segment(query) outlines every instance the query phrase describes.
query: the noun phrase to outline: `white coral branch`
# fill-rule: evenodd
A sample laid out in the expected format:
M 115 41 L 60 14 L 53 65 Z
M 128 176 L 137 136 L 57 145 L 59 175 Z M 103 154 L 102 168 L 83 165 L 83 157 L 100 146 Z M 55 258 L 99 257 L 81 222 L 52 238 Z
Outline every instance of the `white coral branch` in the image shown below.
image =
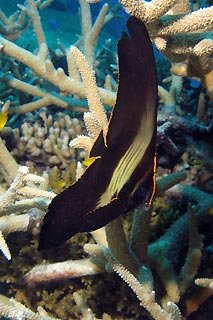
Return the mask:
M 70 147 L 79 148 L 81 148 L 89 152 L 90 151 L 92 146 L 92 142 L 90 138 L 91 137 L 83 136 L 85 135 L 80 135 L 78 136 L 72 140 L 71 139 L 70 146 Z
M 198 278 L 195 280 L 195 284 L 199 286 L 205 287 L 210 289 L 213 290 L 213 279 L 209 278 Z
M 10 299 L 5 296 L 1 295 L 0 296 L 0 315 L 7 317 L 10 319 L 17 320 L 59 320 L 59 319 L 48 316 L 47 314 L 43 312 L 43 309 L 35 313 L 23 305 L 12 298 Z
M 104 253 L 106 258 L 109 262 L 114 271 L 122 278 L 135 293 L 140 302 L 141 305 L 152 315 L 154 319 L 159 320 L 181 320 L 181 315 L 179 309 L 172 301 L 167 304 L 167 310 L 163 309 L 155 300 L 155 291 L 150 292 L 126 269 L 114 258 L 108 249 L 104 249 Z
M 55 195 L 54 193 L 39 189 L 39 187 L 35 186 L 29 186 L 25 185 L 29 182 L 32 183 L 40 183 L 44 181 L 44 178 L 29 173 L 29 168 L 25 166 L 19 166 L 17 174 L 13 182 L 5 193 L 0 196 L 0 212 L 4 211 L 6 208 L 15 203 L 15 202 L 18 198 L 18 194 L 24 197 L 32 198 L 37 197 L 52 199 Z
M 100 130 L 103 129 L 103 133 L 105 141 L 106 141 L 107 128 L 108 122 L 106 114 L 104 108 L 100 99 L 100 97 L 96 83 L 94 72 L 91 69 L 85 58 L 85 57 L 75 46 L 71 46 L 70 50 L 79 69 L 85 88 L 87 98 L 89 106 L 90 112 L 92 112 L 99 123 L 100 125 Z
M 64 279 L 71 278 L 81 277 L 87 275 L 93 275 L 98 274 L 105 271 L 105 270 L 99 267 L 88 258 L 77 260 L 71 260 L 49 264 L 45 264 L 36 266 L 29 272 L 26 274 L 25 279 L 26 282 L 29 286 L 44 282 L 56 281 Z
M 8 246 L 1 230 L 0 231 L 0 249 L 7 260 L 11 260 L 11 254 Z

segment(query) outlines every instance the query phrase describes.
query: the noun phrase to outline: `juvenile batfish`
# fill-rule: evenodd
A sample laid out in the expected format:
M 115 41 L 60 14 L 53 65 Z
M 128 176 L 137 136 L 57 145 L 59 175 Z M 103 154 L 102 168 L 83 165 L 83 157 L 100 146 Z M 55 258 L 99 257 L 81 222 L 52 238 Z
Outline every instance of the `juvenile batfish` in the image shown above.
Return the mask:
M 51 248 L 60 245 L 78 232 L 88 232 L 102 227 L 117 217 L 142 203 L 151 203 L 155 190 L 155 168 L 156 130 L 157 80 L 152 45 L 144 24 L 132 16 L 127 23 L 129 34 L 123 32 L 122 37 L 118 42 L 119 76 L 119 82 L 116 103 L 109 121 L 106 139 L 107 147 L 103 140 L 103 134 L 101 133 L 91 149 L 88 166 L 83 175 L 74 183 L 53 199 L 44 218 L 40 236 L 39 250 Z

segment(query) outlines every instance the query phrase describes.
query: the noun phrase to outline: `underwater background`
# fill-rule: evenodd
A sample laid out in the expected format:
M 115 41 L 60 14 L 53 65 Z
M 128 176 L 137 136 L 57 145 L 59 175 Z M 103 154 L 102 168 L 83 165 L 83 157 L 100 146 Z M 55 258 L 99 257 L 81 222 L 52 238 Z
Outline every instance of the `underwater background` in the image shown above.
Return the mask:
M 59 247 L 45 251 L 37 251 L 41 223 L 49 204 L 54 197 L 75 181 L 79 171 L 83 172 L 89 166 L 85 161 L 89 154 L 87 145 L 79 148 L 73 141 L 79 136 L 88 136 L 88 127 L 84 115 L 90 108 L 83 86 L 82 78 L 68 53 L 70 46 L 74 45 L 81 50 L 94 71 L 102 102 L 108 119 L 115 101 L 118 84 L 118 69 L 117 42 L 126 28 L 126 21 L 132 13 L 131 1 L 121 1 L 111 0 L 88 4 L 83 0 L 49 0 L 33 1 L 0 0 L 0 50 L 0 101 L 0 249 L 0 309 L 1 319 L 172 319 L 207 320 L 213 318 L 212 280 L 213 276 L 213 146 L 212 93 L 213 71 L 213 34 L 212 11 L 188 18 L 191 28 L 184 19 L 185 26 L 179 35 L 174 25 L 178 20 L 202 9 L 213 9 L 212 1 L 159 1 L 159 6 L 166 4 L 163 12 L 144 19 L 153 44 L 156 64 L 158 84 L 157 155 L 157 190 L 152 209 L 147 216 L 144 208 L 134 209 L 109 227 L 108 235 L 116 234 L 115 238 L 105 240 L 105 230 L 100 231 L 102 236 L 89 233 L 79 233 Z M 156 293 L 150 306 L 155 302 L 165 314 L 162 318 L 154 315 L 143 301 L 144 294 Z M 142 281 L 133 271 L 134 262 L 140 270 L 148 269 Z M 168 301 L 177 305 L 178 310 L 173 318 L 167 305 Z M 109 7 L 104 20 L 98 19 L 105 3 Z M 137 284 L 125 273 L 123 269 L 135 276 Z M 98 30 L 92 28 L 98 20 L 100 25 Z M 103 253 L 107 240 L 109 253 Z M 142 227 L 140 232 L 134 230 L 136 224 Z M 35 58 L 26 55 L 26 51 L 30 52 Z M 142 249 L 144 256 L 137 255 Z M 140 286 L 145 289 L 145 293 L 139 290 Z M 56 74 L 59 67 L 63 71 Z M 47 46 L 41 47 L 44 40 Z M 203 20 L 205 25 L 197 23 Z

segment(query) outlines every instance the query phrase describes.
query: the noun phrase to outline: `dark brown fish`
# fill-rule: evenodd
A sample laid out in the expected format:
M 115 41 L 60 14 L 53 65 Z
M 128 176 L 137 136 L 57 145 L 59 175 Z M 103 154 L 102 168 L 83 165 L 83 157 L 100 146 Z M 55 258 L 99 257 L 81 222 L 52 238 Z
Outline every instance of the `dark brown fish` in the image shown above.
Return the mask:
M 119 74 L 119 83 L 116 102 L 109 122 L 107 136 L 107 147 L 105 146 L 101 132 L 91 151 L 90 157 L 98 157 L 86 170 L 80 179 L 54 198 L 49 207 L 42 225 L 38 250 L 47 249 L 60 245 L 78 232 L 88 232 L 102 227 L 117 217 L 142 203 L 151 203 L 155 189 L 155 159 L 156 137 L 156 119 L 157 83 L 155 65 L 152 45 L 144 24 L 132 16 L 127 23 L 129 34 L 123 32 L 122 37 L 118 42 Z

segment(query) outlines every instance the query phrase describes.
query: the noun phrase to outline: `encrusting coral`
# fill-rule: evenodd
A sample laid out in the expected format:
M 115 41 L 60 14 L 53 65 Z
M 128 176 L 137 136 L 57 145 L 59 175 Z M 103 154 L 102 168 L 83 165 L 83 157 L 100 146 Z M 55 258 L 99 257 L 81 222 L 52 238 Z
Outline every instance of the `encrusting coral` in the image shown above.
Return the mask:
M 167 105 L 170 114 L 165 113 L 166 107 L 158 114 L 158 137 L 157 148 L 159 169 L 154 206 L 143 206 L 133 211 L 127 219 L 119 217 L 104 228 L 91 232 L 92 240 L 82 235 L 76 237 L 61 249 L 56 249 L 56 253 L 35 253 L 40 224 L 51 200 L 55 197 L 53 182 L 59 182 L 68 164 L 74 162 L 80 173 L 85 166 L 76 162 L 86 157 L 94 141 L 102 129 L 104 139 L 108 120 L 103 105 L 113 106 L 116 93 L 104 88 L 97 88 L 92 68 L 95 60 L 95 44 L 102 26 L 112 18 L 112 12 L 107 14 L 108 5 L 104 5 L 96 21 L 92 26 L 89 4 L 80 0 L 83 36 L 76 44 L 82 49 L 83 55 L 75 45 L 69 50 L 65 50 L 68 64 L 68 74 L 53 65 L 38 11 L 52 1 L 41 1 L 27 0 L 20 13 L 7 18 L 5 14 L 0 13 L 2 36 L 0 40 L 4 71 L 2 77 L 5 90 L 1 97 L 5 104 L 1 111 L 3 115 L 0 136 L 0 249 L 11 264 L 8 271 L 8 262 L 2 259 L 0 307 L 0 314 L 10 319 L 66 319 L 75 317 L 84 319 L 145 318 L 173 320 L 188 317 L 184 307 L 194 296 L 194 278 L 196 285 L 208 286 L 208 296 L 212 295 L 212 271 L 208 261 L 212 258 L 211 230 L 213 201 L 211 184 L 213 178 L 211 165 L 205 163 L 204 158 L 213 155 L 210 146 L 213 127 L 210 114 L 207 118 L 206 125 L 199 124 L 182 115 L 175 115 L 176 103 L 174 87 L 183 90 L 182 77 L 178 78 L 179 87 L 172 83 L 170 91 L 158 90 L 163 104 Z M 147 1 L 119 0 L 127 10 L 144 21 L 155 44 L 172 62 L 183 61 L 188 68 L 181 75 L 198 76 L 212 97 L 211 79 L 212 61 L 211 33 L 207 32 L 212 26 L 212 6 L 203 9 L 188 1 Z M 32 22 L 39 48 L 35 54 L 13 43 L 28 27 Z M 158 208 L 156 214 L 160 220 L 167 210 L 176 211 L 175 216 L 163 223 L 160 231 L 151 222 L 154 208 Z M 208 173 L 207 180 L 196 180 L 194 167 L 191 163 L 199 160 Z M 134 299 L 124 288 L 122 282 L 113 275 L 113 271 L 119 274 L 137 296 L 143 308 L 139 309 Z M 19 90 L 37 98 L 22 103 L 18 94 Z M 68 112 L 75 110 L 86 111 L 83 116 L 87 135 L 79 115 Z M 45 78 L 54 85 L 53 91 L 41 85 Z M 103 290 L 97 279 L 106 271 L 110 273 L 103 275 L 105 283 Z M 163 210 L 157 205 L 158 199 L 169 205 Z M 114 282 L 113 302 L 107 292 Z M 195 302 L 194 309 L 198 308 L 205 300 Z M 16 88 L 9 103 L 10 88 Z M 12 237 L 14 232 L 18 232 L 15 246 Z M 64 114 L 52 105 L 67 109 Z M 79 147 L 83 149 L 82 154 L 70 147 Z M 16 124 L 17 118 L 22 121 L 18 130 Z M 22 243 L 20 230 L 27 238 Z M 11 135 L 16 144 L 15 149 L 11 145 Z M 58 165 L 57 169 L 48 170 L 51 165 Z M 18 282 L 24 279 L 24 286 L 20 288 Z M 17 163 L 12 154 L 19 160 L 22 165 Z M 20 62 L 28 67 L 19 67 Z M 74 283 L 71 278 L 79 278 Z M 16 72 L 11 76 L 10 69 Z M 187 174 L 181 170 L 186 167 Z M 14 30 L 14 39 L 10 36 Z M 30 163 L 34 168 L 26 167 Z M 51 318 L 44 309 L 51 313 Z M 111 283 L 108 289 L 107 280 Z M 33 74 L 29 74 L 28 66 Z M 24 75 L 19 73 L 24 69 Z

